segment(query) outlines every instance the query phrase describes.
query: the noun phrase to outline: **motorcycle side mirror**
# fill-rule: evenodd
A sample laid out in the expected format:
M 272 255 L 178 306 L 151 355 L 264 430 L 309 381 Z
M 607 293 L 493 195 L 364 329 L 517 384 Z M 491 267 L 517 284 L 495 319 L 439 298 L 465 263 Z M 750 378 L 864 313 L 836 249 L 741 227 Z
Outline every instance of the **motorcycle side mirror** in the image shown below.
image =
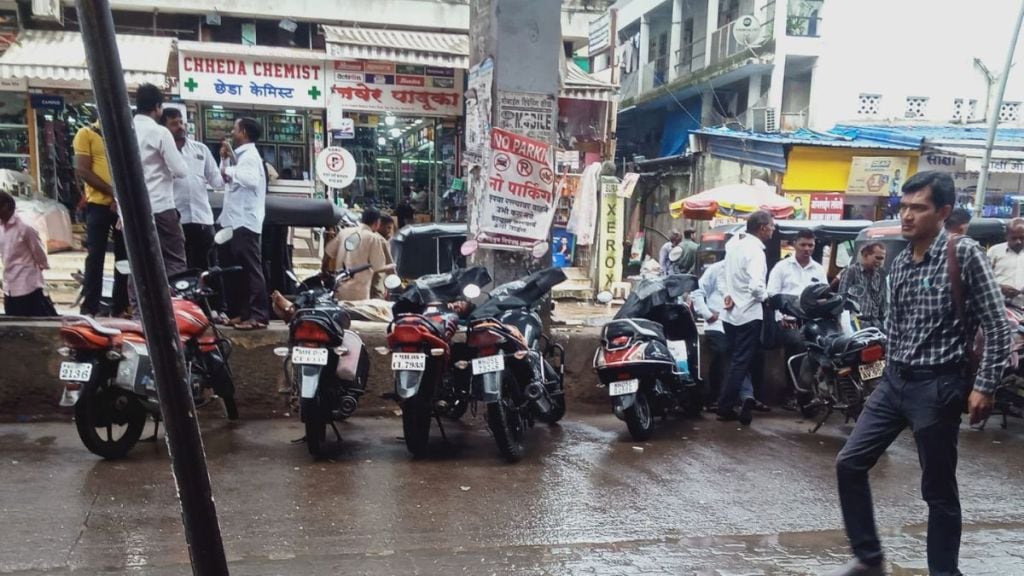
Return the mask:
M 676 246 L 670 250 L 669 256 L 669 260 L 674 263 L 679 261 L 682 257 L 683 253 L 683 248 L 680 246 Z
M 351 252 L 356 250 L 361 244 L 361 235 L 357 232 L 353 232 L 348 235 L 344 242 L 344 246 L 347 251 Z
M 550 247 L 549 242 L 543 241 L 536 244 L 532 247 L 531 252 L 533 258 L 538 259 L 543 258 L 548 252 Z
M 858 300 L 865 295 L 866 291 L 865 287 L 860 285 L 856 285 L 849 288 L 848 293 L 850 298 Z
M 602 291 L 597 294 L 596 299 L 599 303 L 603 304 L 607 304 L 611 302 L 613 298 L 613 294 L 609 291 Z
M 128 260 L 121 260 L 115 262 L 115 269 L 118 273 L 123 275 L 127 275 L 131 274 L 131 268 L 130 264 Z
M 479 248 L 479 242 L 473 239 L 464 241 L 460 248 L 460 253 L 464 256 L 470 256 L 476 252 Z
M 400 288 L 402 284 L 401 278 L 397 275 L 393 274 L 389 274 L 384 280 L 384 286 L 389 290 L 394 290 Z
M 214 241 L 216 245 L 223 245 L 229 242 L 233 237 L 233 229 L 229 228 L 223 228 L 217 232 L 214 237 Z
M 480 287 L 474 284 L 469 284 L 464 287 L 462 293 L 466 298 L 471 300 L 477 298 L 481 295 L 481 291 Z

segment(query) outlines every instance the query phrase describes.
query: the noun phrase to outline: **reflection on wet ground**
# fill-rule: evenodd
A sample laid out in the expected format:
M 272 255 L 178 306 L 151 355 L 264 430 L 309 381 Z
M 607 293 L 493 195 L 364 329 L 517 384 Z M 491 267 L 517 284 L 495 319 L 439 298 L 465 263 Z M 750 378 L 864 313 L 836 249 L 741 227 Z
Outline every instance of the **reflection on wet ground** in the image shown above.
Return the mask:
M 650 442 L 634 444 L 621 422 L 606 414 L 570 414 L 561 426 L 533 429 L 529 456 L 517 465 L 503 464 L 479 418 L 447 425 L 449 444 L 437 439 L 433 456 L 418 462 L 406 454 L 398 418 L 356 418 L 339 426 L 345 439 L 330 461 L 311 462 L 303 446 L 289 443 L 303 434 L 296 420 L 252 421 L 233 426 L 214 421 L 203 429 L 228 556 L 235 574 L 701 574 L 732 575 L 819 574 L 845 560 L 846 552 L 835 493 L 832 462 L 850 428 L 832 424 L 813 436 L 789 414 L 757 420 L 749 430 L 707 419 L 665 422 Z M 72 424 L 0 424 L 0 573 L 183 574 L 189 569 L 164 443 L 139 445 L 126 461 L 100 462 L 80 446 Z M 1024 501 L 1018 495 L 1024 484 L 1024 427 L 1013 422 L 1009 430 L 965 431 L 961 438 L 961 487 L 966 522 L 961 566 L 965 574 L 1024 574 Z M 912 441 L 903 436 L 872 473 L 878 516 L 894 575 L 924 574 L 925 507 L 919 498 L 917 460 Z

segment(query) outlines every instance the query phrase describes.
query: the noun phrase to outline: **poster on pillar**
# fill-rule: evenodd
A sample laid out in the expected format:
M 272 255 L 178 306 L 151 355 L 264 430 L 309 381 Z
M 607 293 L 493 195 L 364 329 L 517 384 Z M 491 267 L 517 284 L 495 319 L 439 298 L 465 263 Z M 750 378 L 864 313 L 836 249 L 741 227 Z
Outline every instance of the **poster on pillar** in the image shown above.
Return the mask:
M 483 164 L 487 153 L 488 142 L 491 125 L 491 107 L 493 76 L 493 60 L 489 58 L 470 69 L 468 75 L 467 89 L 464 100 L 466 109 L 465 117 L 466 125 L 466 140 L 464 154 L 465 161 L 470 164 Z
M 326 108 L 324 62 L 316 60 L 284 60 L 254 56 L 210 55 L 179 51 L 179 66 L 181 81 L 181 99 L 189 101 L 214 102 L 292 107 Z
M 557 101 L 554 96 L 536 93 L 499 91 L 497 98 L 497 125 L 505 129 L 545 142 L 549 141 L 557 130 Z
M 483 194 L 478 198 L 479 224 L 477 239 L 481 244 L 497 249 L 526 249 L 548 239 L 555 209 L 553 158 L 550 144 L 494 127 L 491 131 L 491 144 L 488 184 Z
M 598 235 L 599 255 L 599 291 L 612 291 L 612 285 L 621 281 L 622 275 L 623 241 L 624 227 L 624 209 L 625 199 L 619 196 L 620 183 L 615 177 L 602 177 L 601 182 L 600 222 Z

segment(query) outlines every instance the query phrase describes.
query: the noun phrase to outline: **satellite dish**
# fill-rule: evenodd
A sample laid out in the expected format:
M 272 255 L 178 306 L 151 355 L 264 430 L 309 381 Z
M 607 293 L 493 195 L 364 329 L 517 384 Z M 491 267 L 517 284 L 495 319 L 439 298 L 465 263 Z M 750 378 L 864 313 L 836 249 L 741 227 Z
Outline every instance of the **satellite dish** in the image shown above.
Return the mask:
M 745 15 L 738 18 L 733 25 L 733 38 L 741 45 L 748 48 L 759 47 L 763 41 L 763 31 L 762 24 L 757 17 L 750 15 Z

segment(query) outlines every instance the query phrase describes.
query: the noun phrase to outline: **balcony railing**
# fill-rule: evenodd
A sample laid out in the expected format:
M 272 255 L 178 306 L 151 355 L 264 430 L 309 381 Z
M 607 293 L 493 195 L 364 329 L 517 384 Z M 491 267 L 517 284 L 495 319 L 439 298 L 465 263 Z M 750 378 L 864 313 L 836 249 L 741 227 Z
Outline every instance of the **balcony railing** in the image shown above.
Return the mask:
M 736 21 L 732 21 L 721 27 L 712 34 L 709 50 L 710 54 L 710 64 L 714 65 L 727 59 L 741 52 L 748 50 L 748 46 L 741 44 L 735 40 L 733 33 Z M 762 28 L 762 43 L 773 37 L 775 2 L 768 2 L 758 15 Z
M 644 66 L 643 77 L 643 84 L 641 87 L 641 92 L 646 92 L 650 90 L 667 84 L 669 80 L 668 75 L 668 56 L 666 55 L 657 58 Z
M 678 77 L 683 77 L 703 69 L 705 65 L 706 41 L 703 37 L 684 46 L 682 50 L 677 51 L 678 59 L 677 68 L 676 72 Z
M 819 37 L 820 24 L 822 19 L 820 17 L 802 16 L 787 16 L 787 27 L 786 32 L 788 36 L 799 37 L 811 37 L 815 38 Z

